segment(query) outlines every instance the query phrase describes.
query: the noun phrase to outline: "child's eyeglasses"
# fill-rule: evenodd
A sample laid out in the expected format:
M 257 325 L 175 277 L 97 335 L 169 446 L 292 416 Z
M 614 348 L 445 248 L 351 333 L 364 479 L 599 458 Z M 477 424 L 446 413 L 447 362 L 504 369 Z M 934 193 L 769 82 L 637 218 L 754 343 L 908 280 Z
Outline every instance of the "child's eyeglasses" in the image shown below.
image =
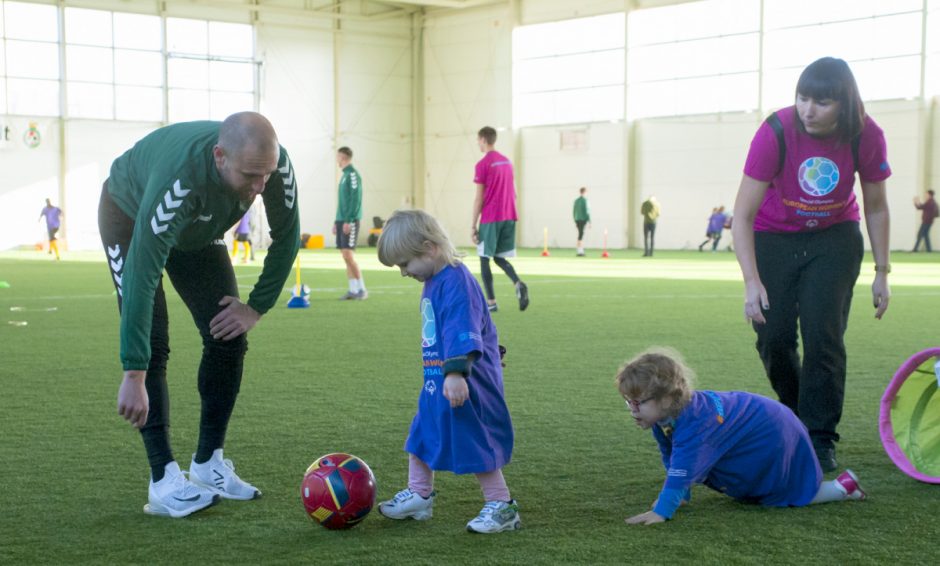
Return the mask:
M 627 407 L 633 410 L 638 410 L 644 404 L 653 399 L 653 397 L 646 397 L 648 398 L 638 400 L 632 399 L 625 399 L 625 403 Z

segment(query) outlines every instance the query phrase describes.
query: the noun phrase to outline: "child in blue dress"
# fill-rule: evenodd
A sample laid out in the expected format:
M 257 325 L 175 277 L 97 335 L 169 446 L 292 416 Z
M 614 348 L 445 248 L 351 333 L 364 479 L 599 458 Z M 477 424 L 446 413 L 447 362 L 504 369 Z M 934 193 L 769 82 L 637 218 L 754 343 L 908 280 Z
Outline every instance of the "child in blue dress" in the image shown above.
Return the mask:
M 479 515 L 467 524 L 468 532 L 495 533 L 520 528 L 518 505 L 511 497 L 501 470 L 510 461 L 513 445 L 512 422 L 504 399 L 501 363 L 496 330 L 478 282 L 459 259 L 456 250 L 437 221 L 423 210 L 396 211 L 386 223 L 378 243 L 378 258 L 384 265 L 399 267 L 403 277 L 410 277 L 424 284 L 420 305 L 423 378 L 417 409 L 405 445 L 409 458 L 408 487 L 378 506 L 381 515 L 394 519 L 430 520 L 435 496 L 432 470 L 445 470 L 460 474 L 475 473 L 482 488 L 485 504 Z
M 759 395 L 743 392 L 694 391 L 691 385 L 692 373 L 676 352 L 666 349 L 652 349 L 641 354 L 623 366 L 616 377 L 618 388 L 638 427 L 651 430 L 661 452 L 667 478 L 651 510 L 626 519 L 627 524 L 654 524 L 670 519 L 681 504 L 689 502 L 693 484 L 700 483 L 742 501 L 777 507 L 800 506 L 823 502 L 865 499 L 865 493 L 859 486 L 857 478 L 849 469 L 832 481 L 825 481 L 807 429 L 790 409 L 778 402 Z

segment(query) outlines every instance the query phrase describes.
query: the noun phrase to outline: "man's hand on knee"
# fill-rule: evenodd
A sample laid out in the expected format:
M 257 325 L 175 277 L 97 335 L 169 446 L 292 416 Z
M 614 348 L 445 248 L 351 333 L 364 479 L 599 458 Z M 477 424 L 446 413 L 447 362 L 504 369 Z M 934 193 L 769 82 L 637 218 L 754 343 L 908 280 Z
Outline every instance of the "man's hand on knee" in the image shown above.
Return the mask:
M 251 330 L 261 317 L 259 313 L 246 304 L 240 302 L 237 297 L 225 296 L 220 300 L 219 305 L 225 307 L 210 322 L 210 332 L 214 339 L 226 341 L 231 340 Z

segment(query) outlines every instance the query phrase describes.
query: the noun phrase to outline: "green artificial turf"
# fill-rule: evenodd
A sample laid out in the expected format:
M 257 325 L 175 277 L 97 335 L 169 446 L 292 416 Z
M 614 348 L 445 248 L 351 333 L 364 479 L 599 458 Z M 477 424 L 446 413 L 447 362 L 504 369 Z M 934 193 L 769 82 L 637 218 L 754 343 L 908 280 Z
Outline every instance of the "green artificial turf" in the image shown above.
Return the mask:
M 741 504 L 701 486 L 672 522 L 649 527 L 624 525 L 623 518 L 646 510 L 657 494 L 665 475 L 651 434 L 636 429 L 612 381 L 619 363 L 650 345 L 668 345 L 680 350 L 697 373 L 698 388 L 745 390 L 772 395 L 754 348 L 754 333 L 742 318 L 743 289 L 732 253 L 659 252 L 649 260 L 635 251 L 614 251 L 612 259 L 574 258 L 571 250 L 555 250 L 549 259 L 530 249 L 513 263 L 530 288 L 531 307 L 519 313 L 508 280 L 495 268 L 500 311 L 493 316 L 506 349 L 505 389 L 516 432 L 515 451 L 504 474 L 521 510 L 523 530 L 494 536 L 469 535 L 463 527 L 483 503 L 475 478 L 439 473 L 434 518 L 427 522 L 394 522 L 373 512 L 360 526 L 346 532 L 329 532 L 306 518 L 299 497 L 300 480 L 308 464 L 324 453 L 345 450 L 366 460 L 377 476 L 379 498 L 388 498 L 406 485 L 407 459 L 402 448 L 421 386 L 419 284 L 377 263 L 369 248 L 359 250 L 371 298 L 364 302 L 337 302 L 346 287 L 341 259 L 335 251 L 303 252 L 303 282 L 313 288 L 311 309 L 287 310 L 288 293 L 250 334 L 244 379 L 226 443 L 226 456 L 234 459 L 238 472 L 265 492 L 261 500 L 246 502 L 227 501 L 184 520 L 143 515 L 149 471 L 139 435 L 115 413 L 120 374 L 116 301 L 102 254 L 65 254 L 62 263 L 31 251 L 0 254 L 0 314 L 0 563 L 183 563 L 385 563 L 389 564 L 736 563 L 935 563 L 939 487 L 913 481 L 895 468 L 881 448 L 877 424 L 879 398 L 892 374 L 907 357 L 940 341 L 940 263 L 925 256 L 894 254 L 893 297 L 885 320 L 874 320 L 869 287 L 873 273 L 867 257 L 856 292 L 848 333 L 849 373 L 838 455 L 842 467 L 852 467 L 871 497 L 866 501 L 774 510 Z M 172 444 L 185 469 L 196 446 L 199 404 L 195 374 L 201 345 L 189 314 L 170 291 Z M 261 266 L 250 263 L 235 269 L 246 295 Z

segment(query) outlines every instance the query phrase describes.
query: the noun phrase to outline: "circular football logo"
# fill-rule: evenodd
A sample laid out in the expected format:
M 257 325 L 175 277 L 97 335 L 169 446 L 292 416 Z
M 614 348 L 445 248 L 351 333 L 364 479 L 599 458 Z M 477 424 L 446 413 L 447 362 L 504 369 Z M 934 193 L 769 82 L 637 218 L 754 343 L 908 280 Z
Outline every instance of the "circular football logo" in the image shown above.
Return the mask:
M 428 298 L 424 298 L 421 303 L 422 325 L 422 347 L 432 347 L 436 342 L 436 327 L 434 314 L 431 302 Z
M 838 184 L 840 176 L 838 168 L 834 162 L 824 157 L 811 157 L 802 163 L 799 169 L 798 178 L 800 186 L 804 192 L 811 196 L 818 197 L 825 196 L 834 190 Z

